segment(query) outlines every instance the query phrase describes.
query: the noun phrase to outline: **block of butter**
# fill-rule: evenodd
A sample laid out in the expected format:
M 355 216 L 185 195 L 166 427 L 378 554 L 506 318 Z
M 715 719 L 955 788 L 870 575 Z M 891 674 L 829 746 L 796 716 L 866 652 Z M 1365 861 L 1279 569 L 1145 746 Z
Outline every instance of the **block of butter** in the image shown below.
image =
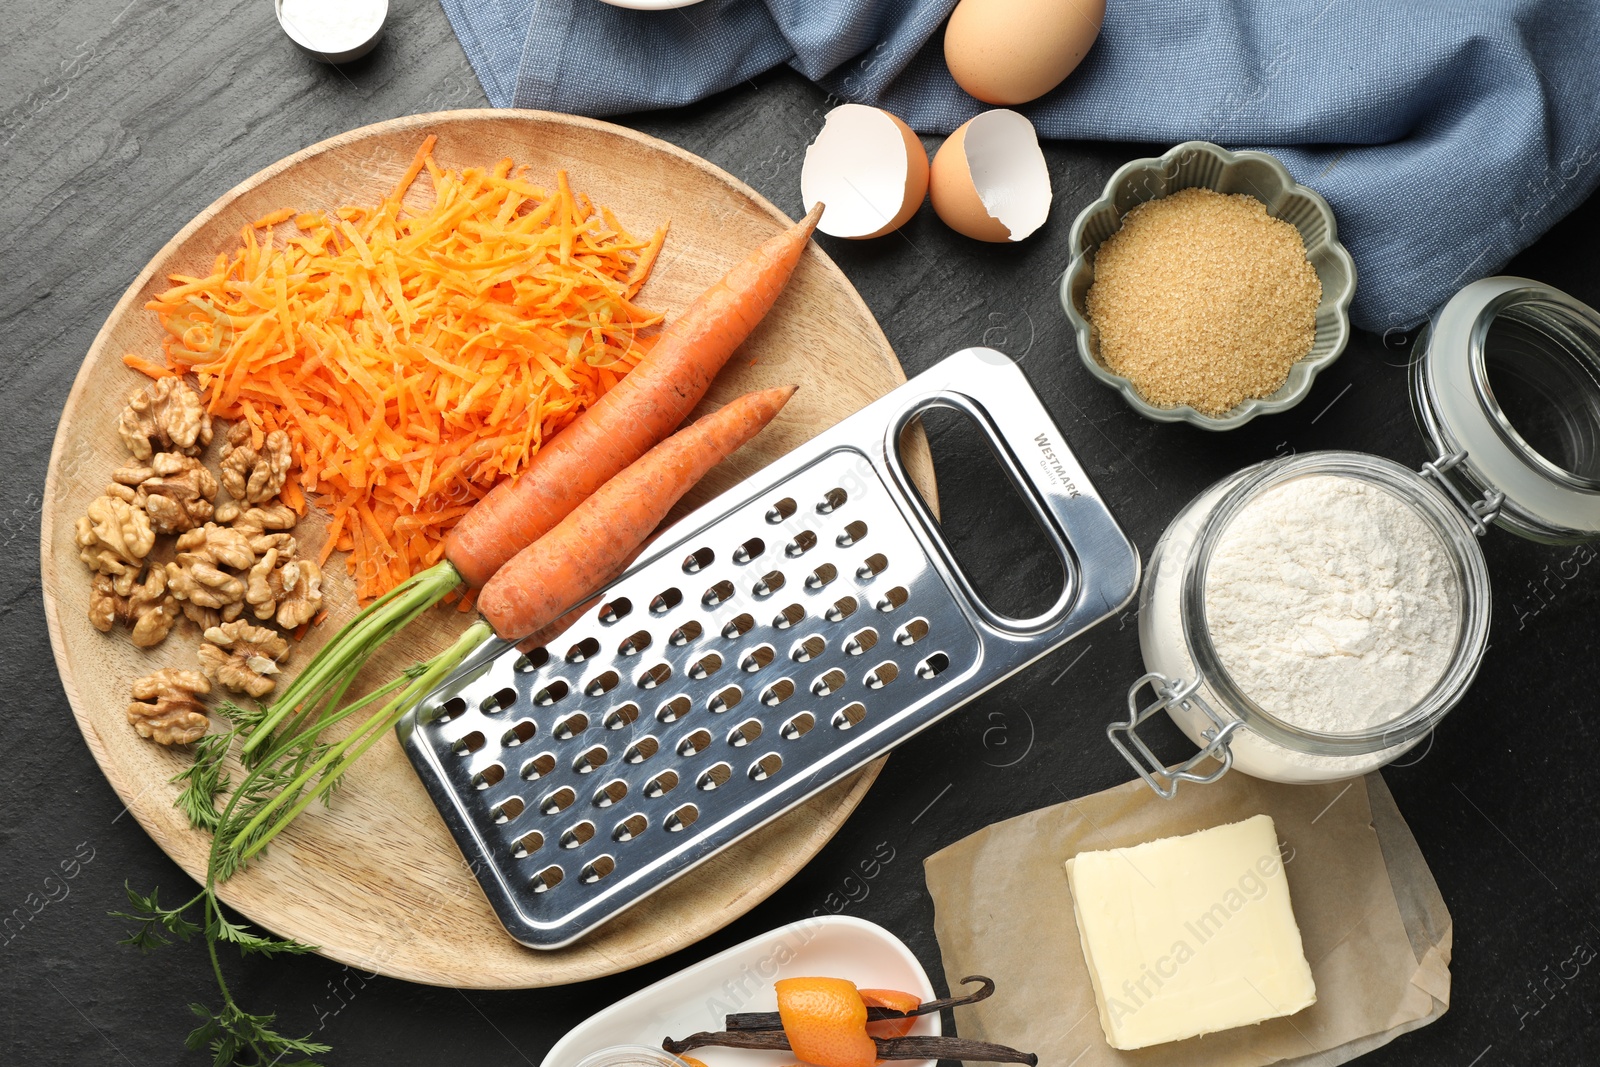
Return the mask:
M 1081 853 L 1065 862 L 1076 919 L 1106 1038 L 1114 1049 L 1131 1050 L 1289 1015 L 1315 1003 L 1315 988 L 1292 909 L 1274 824 L 1265 814 L 1244 821 L 1125 848 Z

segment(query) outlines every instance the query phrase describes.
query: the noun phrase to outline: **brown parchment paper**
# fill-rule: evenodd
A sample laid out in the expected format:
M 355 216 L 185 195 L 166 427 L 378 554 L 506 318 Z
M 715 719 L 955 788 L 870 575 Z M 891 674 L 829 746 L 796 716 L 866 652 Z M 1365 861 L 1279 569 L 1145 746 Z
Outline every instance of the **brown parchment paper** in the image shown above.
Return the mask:
M 959 995 L 961 976 L 977 973 L 993 977 L 999 990 L 991 999 L 954 1012 L 962 1037 L 999 1042 L 1039 1054 L 1041 1067 L 1248 1067 L 1278 1063 L 1323 1067 L 1344 1063 L 1439 1017 L 1449 1008 L 1451 919 L 1417 845 L 1380 776 L 1322 785 L 1278 785 L 1234 772 L 1214 785 L 1185 789 L 1176 800 L 1162 801 L 1141 780 L 995 824 L 927 858 L 925 875 L 936 909 L 935 928 L 951 993 Z M 1272 816 L 1279 834 L 1293 907 L 1316 985 L 1318 1002 L 1294 1016 L 1130 1052 L 1111 1049 L 1104 1039 L 1079 939 L 1063 862 L 1080 851 L 1120 847 L 1245 819 L 1260 812 Z

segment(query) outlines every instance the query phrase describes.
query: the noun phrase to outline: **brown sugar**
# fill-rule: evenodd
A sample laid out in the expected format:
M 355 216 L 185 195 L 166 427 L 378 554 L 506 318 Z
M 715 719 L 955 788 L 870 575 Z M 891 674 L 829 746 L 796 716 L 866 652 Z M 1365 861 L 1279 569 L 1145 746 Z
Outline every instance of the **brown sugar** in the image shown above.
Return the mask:
M 1322 287 L 1295 226 L 1267 214 L 1265 205 L 1251 196 L 1191 187 L 1135 207 L 1125 216 L 1120 229 L 1100 245 L 1094 262 L 1095 279 L 1087 295 L 1087 314 L 1098 335 L 1098 356 L 1109 370 L 1130 380 L 1144 399 L 1162 408 L 1186 404 L 1207 415 L 1222 415 L 1246 399 L 1267 397 L 1284 385 L 1291 365 L 1311 351 Z

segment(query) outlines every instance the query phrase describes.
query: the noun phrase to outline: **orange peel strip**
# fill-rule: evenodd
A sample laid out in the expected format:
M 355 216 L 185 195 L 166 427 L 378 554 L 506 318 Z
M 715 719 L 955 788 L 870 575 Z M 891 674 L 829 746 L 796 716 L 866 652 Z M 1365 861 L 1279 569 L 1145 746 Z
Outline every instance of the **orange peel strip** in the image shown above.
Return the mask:
M 780 1020 L 790 1046 L 798 1058 L 817 1067 L 872 1067 L 877 1062 L 876 1047 L 866 1028 L 867 1006 L 853 982 L 834 978 L 802 977 L 778 980 L 775 984 Z

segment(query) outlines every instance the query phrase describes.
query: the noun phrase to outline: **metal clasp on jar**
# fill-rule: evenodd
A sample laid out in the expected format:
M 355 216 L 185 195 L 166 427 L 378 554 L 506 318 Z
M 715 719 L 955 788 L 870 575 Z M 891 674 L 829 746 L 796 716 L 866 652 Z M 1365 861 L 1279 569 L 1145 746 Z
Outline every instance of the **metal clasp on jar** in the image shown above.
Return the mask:
M 1505 501 L 1505 494 L 1497 489 L 1488 489 L 1481 498 L 1475 499 L 1463 491 L 1449 475 L 1450 471 L 1461 465 L 1468 458 L 1465 450 L 1443 454 L 1433 461 L 1424 463 L 1418 472 L 1424 476 L 1433 479 L 1448 495 L 1464 514 L 1474 533 L 1480 537 L 1486 535 L 1490 523 L 1495 521 Z
M 1238 719 L 1224 720 L 1198 693 L 1199 681 L 1172 680 L 1157 672 L 1150 672 L 1138 679 L 1128 690 L 1127 704 L 1129 716 L 1127 720 L 1114 722 L 1107 727 L 1107 737 L 1151 789 L 1164 799 L 1172 799 L 1181 781 L 1209 784 L 1217 781 L 1232 767 L 1233 755 L 1229 745 L 1230 736 L 1243 724 Z M 1166 768 L 1138 735 L 1137 728 L 1153 715 L 1171 707 L 1200 711 L 1214 726 L 1201 732 L 1209 743 L 1200 752 L 1174 768 Z M 1197 774 L 1193 769 L 1207 758 L 1215 758 L 1221 765 L 1209 774 Z M 1142 707 L 1139 703 L 1141 689 L 1148 685 L 1157 698 Z

